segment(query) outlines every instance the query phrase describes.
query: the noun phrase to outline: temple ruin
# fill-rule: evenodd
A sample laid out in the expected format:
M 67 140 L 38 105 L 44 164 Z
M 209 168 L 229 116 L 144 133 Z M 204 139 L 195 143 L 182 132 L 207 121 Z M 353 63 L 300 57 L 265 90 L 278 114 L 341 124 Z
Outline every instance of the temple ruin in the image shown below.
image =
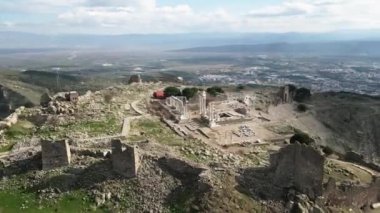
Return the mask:
M 179 121 L 180 121 L 188 119 L 188 112 L 186 104 L 186 97 L 180 96 L 171 96 L 166 99 L 166 105 L 173 109 L 174 110 L 173 115 L 174 113 Z

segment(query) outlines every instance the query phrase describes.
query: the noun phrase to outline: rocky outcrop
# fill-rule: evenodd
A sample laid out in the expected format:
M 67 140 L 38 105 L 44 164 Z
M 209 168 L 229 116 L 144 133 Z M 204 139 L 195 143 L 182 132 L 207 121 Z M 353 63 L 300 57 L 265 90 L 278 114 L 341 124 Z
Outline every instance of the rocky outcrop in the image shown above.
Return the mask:
M 324 194 L 326 198 L 327 203 L 331 206 L 350 206 L 357 207 L 362 209 L 371 207 L 369 206 L 380 201 L 380 178 L 375 179 L 370 185 L 364 184 L 358 184 L 347 182 L 343 182 L 338 184 L 334 179 L 330 178 L 326 186 Z
M 324 157 L 316 150 L 312 147 L 296 143 L 283 148 L 277 153 L 270 155 L 270 163 L 273 174 L 273 180 L 274 184 L 285 189 L 294 189 L 301 193 L 306 194 L 310 199 L 315 199 L 322 194 L 323 190 L 322 184 L 323 182 L 323 173 Z

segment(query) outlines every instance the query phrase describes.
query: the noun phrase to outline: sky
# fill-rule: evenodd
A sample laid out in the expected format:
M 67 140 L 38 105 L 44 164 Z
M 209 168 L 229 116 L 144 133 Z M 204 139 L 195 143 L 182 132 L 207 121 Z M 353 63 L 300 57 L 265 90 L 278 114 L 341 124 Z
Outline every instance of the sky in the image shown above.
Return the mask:
M 380 0 L 0 0 L 0 31 L 18 31 L 42 34 L 127 34 L 136 33 L 140 34 L 161 33 L 204 33 L 249 32 L 324 32 L 344 30 L 378 30 L 380 26 Z

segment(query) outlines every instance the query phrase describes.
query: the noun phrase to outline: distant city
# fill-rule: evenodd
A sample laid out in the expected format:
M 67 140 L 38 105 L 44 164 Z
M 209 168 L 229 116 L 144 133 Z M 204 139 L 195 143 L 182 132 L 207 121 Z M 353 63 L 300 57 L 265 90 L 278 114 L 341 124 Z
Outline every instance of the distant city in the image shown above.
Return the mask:
M 294 84 L 310 88 L 314 91 L 322 92 L 327 91 L 343 91 L 371 95 L 380 95 L 380 62 L 372 61 L 368 59 L 348 59 L 310 58 L 297 58 L 297 59 L 277 57 L 275 58 L 261 56 L 252 58 L 250 62 L 245 61 L 242 65 L 227 65 L 223 68 L 213 71 L 209 70 L 208 74 L 199 74 L 199 83 L 204 84 L 216 83 L 223 84 L 256 84 L 275 85 Z

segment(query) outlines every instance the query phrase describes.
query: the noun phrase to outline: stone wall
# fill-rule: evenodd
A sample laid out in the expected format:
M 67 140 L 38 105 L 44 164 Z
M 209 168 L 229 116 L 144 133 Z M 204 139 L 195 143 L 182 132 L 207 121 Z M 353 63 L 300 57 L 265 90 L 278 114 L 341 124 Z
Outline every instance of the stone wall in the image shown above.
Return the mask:
M 328 205 L 333 206 L 352 206 L 362 208 L 368 208 L 371 204 L 376 203 L 380 201 L 380 178 L 375 179 L 371 184 L 367 185 L 356 185 L 352 183 L 341 183 L 339 186 L 333 178 L 329 179 L 329 180 L 324 193 L 324 196 Z
M 292 188 L 300 192 L 309 196 L 309 198 L 314 199 L 322 194 L 323 190 L 322 184 L 323 182 L 323 173 L 324 157 L 320 155 L 320 153 L 311 147 L 296 143 L 283 148 L 277 153 L 271 155 L 270 158 L 271 168 L 274 174 L 273 179 L 275 185 L 284 188 Z
M 55 141 L 51 141 L 43 140 L 41 141 L 42 163 L 42 168 L 43 170 L 47 170 L 70 165 L 71 158 L 71 154 L 69 145 L 67 140 Z
M 138 170 L 140 166 L 140 160 L 137 148 L 132 146 L 123 145 L 121 141 L 117 139 L 112 141 L 112 160 L 113 170 L 119 174 L 125 177 L 129 178 L 136 177 L 137 175 Z
M 0 121 L 0 130 L 4 130 L 9 128 L 18 122 L 19 116 L 24 110 L 26 108 L 22 106 L 22 107 L 17 108 L 14 112 L 5 118 L 4 120 Z
M 123 122 L 122 131 L 121 135 L 127 137 L 129 133 L 130 129 L 130 119 L 126 117 L 127 118 L 124 118 Z

